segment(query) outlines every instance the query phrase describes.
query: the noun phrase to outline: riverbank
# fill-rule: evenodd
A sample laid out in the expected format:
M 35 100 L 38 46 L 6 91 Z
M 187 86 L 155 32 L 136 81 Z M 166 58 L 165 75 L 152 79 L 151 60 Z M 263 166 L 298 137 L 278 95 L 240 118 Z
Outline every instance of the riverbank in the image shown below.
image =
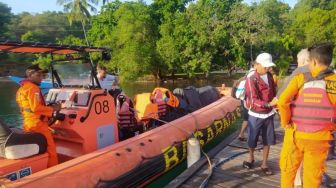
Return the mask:
M 188 74 L 180 73 L 172 75 L 170 75 L 162 76 L 161 80 L 156 79 L 153 75 L 148 75 L 141 77 L 136 80 L 136 82 L 174 82 L 184 80 L 205 80 L 222 78 L 223 79 L 238 78 L 245 74 L 246 72 L 246 70 L 240 70 L 233 72 L 230 75 L 230 72 L 226 70 L 220 71 L 213 71 L 207 74 L 205 73 L 196 73 L 191 78 Z

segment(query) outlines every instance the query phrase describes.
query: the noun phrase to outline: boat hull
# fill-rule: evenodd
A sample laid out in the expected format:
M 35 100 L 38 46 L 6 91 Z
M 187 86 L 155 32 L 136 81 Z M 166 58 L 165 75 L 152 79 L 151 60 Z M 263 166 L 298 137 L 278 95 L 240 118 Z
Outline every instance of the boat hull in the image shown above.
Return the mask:
M 124 141 L 66 162 L 51 168 L 41 171 L 17 181 L 11 182 L 5 185 L 9 187 L 43 187 L 47 186 L 60 187 L 131 187 L 142 186 L 169 170 L 184 160 L 187 155 L 187 139 L 192 136 L 196 136 L 200 140 L 200 144 L 204 146 L 231 126 L 240 114 L 239 108 L 240 102 L 228 96 L 222 98 L 215 102 L 183 117 L 142 134 Z

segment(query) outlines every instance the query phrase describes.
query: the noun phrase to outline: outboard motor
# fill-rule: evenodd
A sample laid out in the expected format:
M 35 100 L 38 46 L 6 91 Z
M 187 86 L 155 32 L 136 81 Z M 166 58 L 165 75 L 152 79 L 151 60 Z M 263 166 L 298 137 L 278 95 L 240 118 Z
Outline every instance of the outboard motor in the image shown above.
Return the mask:
M 26 133 L 15 131 L 12 130 L 7 127 L 4 122 L 0 120 L 0 157 L 2 157 L 8 159 L 18 159 L 28 157 L 37 154 L 41 154 L 46 152 L 47 148 L 47 143 L 46 139 L 42 134 L 36 133 Z

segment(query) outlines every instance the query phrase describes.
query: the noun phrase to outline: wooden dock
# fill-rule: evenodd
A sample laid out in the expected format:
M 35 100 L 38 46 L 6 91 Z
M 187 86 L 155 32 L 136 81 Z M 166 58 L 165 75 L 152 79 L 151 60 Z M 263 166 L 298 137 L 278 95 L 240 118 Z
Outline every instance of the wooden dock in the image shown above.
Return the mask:
M 212 175 L 207 184 L 207 187 L 220 188 L 234 187 L 257 188 L 267 188 L 280 187 L 280 178 L 279 159 L 284 133 L 281 128 L 276 128 L 276 145 L 272 146 L 270 150 L 268 166 L 273 171 L 273 175 L 269 176 L 263 174 L 260 168 L 262 157 L 262 144 L 258 142 L 257 150 L 255 153 L 255 161 L 254 168 L 249 170 L 242 167 L 243 161 L 248 159 L 247 146 L 247 142 L 242 142 L 237 139 L 238 131 L 226 139 L 219 145 L 210 152 L 211 163 L 214 165 L 219 163 L 216 168 L 213 168 Z M 186 170 L 180 175 L 165 187 L 180 187 L 184 188 L 199 187 L 209 174 L 209 164 L 204 157 L 201 160 Z M 324 187 L 336 187 L 336 159 L 327 162 L 328 186 Z M 220 163 L 225 160 L 228 162 Z M 238 155 L 235 157 L 231 156 Z

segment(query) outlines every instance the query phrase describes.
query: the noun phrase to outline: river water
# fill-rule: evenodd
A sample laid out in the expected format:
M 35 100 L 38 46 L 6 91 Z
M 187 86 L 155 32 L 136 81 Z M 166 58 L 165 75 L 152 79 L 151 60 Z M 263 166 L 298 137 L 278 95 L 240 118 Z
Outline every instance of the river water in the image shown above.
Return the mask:
M 196 87 L 200 87 L 204 86 L 209 85 L 217 87 L 220 87 L 223 83 L 227 85 L 232 85 L 233 78 L 218 77 L 214 79 L 215 78 L 204 80 L 180 80 L 173 82 L 171 81 L 162 83 L 148 82 L 142 82 L 122 83 L 121 87 L 127 95 L 133 98 L 136 94 L 146 92 L 151 92 L 154 88 L 158 86 L 168 88 L 171 90 L 178 87 L 182 88 L 188 86 L 192 85 Z M 18 106 L 15 100 L 15 96 L 16 92 L 19 87 L 17 84 L 11 81 L 6 78 L 0 78 L 0 118 L 11 127 L 21 127 L 22 121 Z

